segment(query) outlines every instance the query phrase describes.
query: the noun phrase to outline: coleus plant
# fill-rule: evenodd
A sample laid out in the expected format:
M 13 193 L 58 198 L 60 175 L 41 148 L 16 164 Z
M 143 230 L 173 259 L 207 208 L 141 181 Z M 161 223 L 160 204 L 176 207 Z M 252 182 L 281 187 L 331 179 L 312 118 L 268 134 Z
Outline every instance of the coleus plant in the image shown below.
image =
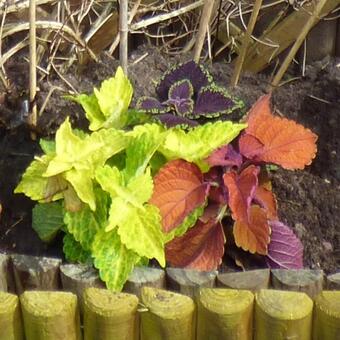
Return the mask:
M 209 118 L 219 117 L 224 114 L 228 114 L 243 107 L 242 101 L 231 96 L 226 89 L 218 86 L 214 83 L 213 79 L 206 69 L 201 65 L 191 60 L 185 63 L 180 64 L 172 68 L 164 74 L 156 87 L 156 93 L 158 98 L 150 97 L 140 97 L 137 103 L 137 109 L 156 115 L 156 118 L 169 127 L 181 124 L 183 125 L 194 126 L 198 124 L 197 120 L 205 121 Z
M 132 85 L 119 67 L 114 78 L 105 81 L 90 95 L 83 94 L 73 98 L 84 107 L 89 123 L 90 133 L 73 129 L 68 118 L 60 127 L 53 141 L 39 140 L 43 154 L 35 158 L 26 170 L 14 192 L 24 194 L 38 202 L 33 211 L 33 227 L 44 241 L 51 241 L 55 235 L 61 231 L 65 232 L 63 249 L 67 259 L 72 261 L 93 263 L 110 290 L 121 290 L 134 265 L 144 264 L 154 257 L 161 266 L 165 266 L 165 245 L 192 226 L 201 214 L 206 197 L 201 191 L 208 193 L 209 185 L 204 184 L 196 193 L 201 196 L 198 206 L 194 200 L 195 209 L 179 220 L 174 231 L 164 230 L 162 226 L 162 211 L 153 201 L 155 184 L 152 177 L 165 163 L 173 161 L 188 164 L 192 167 L 208 170 L 209 165 L 205 160 L 214 150 L 231 141 L 245 128 L 246 124 L 220 121 L 195 127 L 185 131 L 179 127 L 167 129 L 162 124 L 148 123 L 131 126 L 140 120 L 138 112 L 128 109 L 132 95 Z M 197 169 L 199 180 L 201 175 Z M 157 176 L 161 176 L 162 169 Z
M 291 120 L 272 115 L 270 104 L 270 94 L 260 98 L 251 109 L 246 120 L 248 127 L 233 143 L 229 143 L 214 151 L 205 160 L 206 168 L 183 159 L 172 160 L 164 165 L 154 178 L 154 189 L 150 202 L 159 208 L 162 218 L 162 226 L 164 233 L 171 235 L 175 234 L 175 238 L 166 244 L 166 261 L 173 266 L 204 270 L 215 270 L 221 262 L 225 249 L 225 216 L 230 214 L 233 221 L 232 234 L 236 245 L 246 251 L 265 256 L 268 266 L 275 268 L 301 268 L 303 264 L 303 246 L 292 230 L 278 219 L 276 199 L 264 169 L 264 164 L 275 164 L 287 169 L 303 169 L 315 157 L 317 136 L 309 130 Z M 187 230 L 183 229 L 183 221 L 190 221 L 190 226 Z

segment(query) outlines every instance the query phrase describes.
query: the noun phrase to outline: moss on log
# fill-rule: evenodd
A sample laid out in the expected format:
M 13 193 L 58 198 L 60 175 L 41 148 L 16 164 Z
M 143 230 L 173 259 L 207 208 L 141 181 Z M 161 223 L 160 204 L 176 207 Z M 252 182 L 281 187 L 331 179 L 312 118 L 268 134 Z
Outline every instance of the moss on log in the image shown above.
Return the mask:
M 84 328 L 85 340 L 112 340 L 110 339 L 138 340 L 139 336 L 139 330 L 137 310 L 138 302 L 138 298 L 134 295 L 123 293 L 115 293 L 105 289 L 89 288 L 84 291 Z
M 81 340 L 79 315 L 76 295 L 66 292 L 29 291 L 25 291 L 20 297 L 26 340 L 60 340 L 64 339 L 71 340 Z
M 193 301 L 190 297 L 167 291 L 149 287 L 145 287 L 142 289 L 141 300 L 142 304 L 145 309 L 141 313 L 141 340 L 194 340 L 195 338 L 196 325 L 195 318 L 195 305 Z
M 17 296 L 12 294 L 0 291 L 0 340 L 24 340 L 24 336 L 22 324 L 21 315 L 19 304 L 19 300 Z
M 250 291 L 244 290 L 201 288 L 198 299 L 198 313 L 197 340 L 217 340 L 222 339 L 245 340 L 251 340 L 253 337 L 253 308 L 254 296 Z
M 313 339 L 332 340 L 338 340 L 340 337 L 340 291 L 324 291 L 318 295 L 315 300 L 314 316 L 313 323 Z
M 261 290 L 256 294 L 255 315 L 255 340 L 284 340 L 288 339 L 311 340 L 312 330 L 312 320 L 313 302 L 305 293 L 274 290 Z

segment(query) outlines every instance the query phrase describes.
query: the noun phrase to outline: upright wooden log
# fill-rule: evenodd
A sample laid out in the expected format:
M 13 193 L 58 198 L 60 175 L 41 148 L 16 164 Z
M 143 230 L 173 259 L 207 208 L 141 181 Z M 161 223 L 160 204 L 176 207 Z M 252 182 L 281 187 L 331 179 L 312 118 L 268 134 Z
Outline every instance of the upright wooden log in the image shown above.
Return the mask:
M 305 293 L 274 290 L 261 290 L 256 294 L 255 315 L 255 340 L 284 340 L 288 339 L 311 340 L 312 330 L 312 320 L 313 302 Z
M 197 340 L 218 340 L 222 339 L 245 340 L 252 340 L 253 336 L 253 308 L 254 296 L 250 291 L 244 290 L 202 288 L 199 293 L 198 304 Z
M 61 263 L 61 259 L 21 255 L 12 255 L 14 276 L 17 294 L 19 295 L 26 290 L 57 290 L 60 286 L 59 267 Z
M 77 295 L 81 313 L 82 315 L 83 309 L 83 294 L 85 289 L 90 287 L 103 288 L 106 286 L 100 279 L 97 271 L 92 266 L 81 264 L 66 264 L 60 266 L 60 273 L 62 285 L 63 290 L 71 292 Z
M 340 291 L 323 291 L 316 297 L 315 302 L 314 314 L 313 323 L 313 339 L 332 340 L 336 340 L 340 338 Z
M 268 288 L 270 281 L 270 269 L 260 269 L 258 270 L 253 270 L 241 272 L 222 273 L 217 275 L 217 286 L 221 287 L 225 287 L 235 289 L 245 289 L 250 291 L 255 292 L 259 290 Z
M 204 271 L 191 270 L 178 268 L 166 268 L 167 278 L 167 283 L 169 288 L 187 296 L 194 298 L 198 292 L 200 287 L 211 288 L 215 286 L 215 282 L 217 271 L 204 272 Z
M 109 340 L 114 339 L 135 340 L 139 340 L 139 328 L 137 311 L 138 299 L 135 295 L 123 293 L 114 293 L 105 289 L 89 288 L 84 291 L 84 330 L 85 340 Z
M 23 331 L 19 301 L 18 297 L 15 295 L 3 292 L 0 291 L 0 340 L 24 340 L 24 335 Z
M 183 295 L 167 291 L 149 287 L 145 287 L 142 289 L 141 300 L 142 304 L 145 308 L 145 310 L 141 312 L 141 340 L 194 340 L 196 331 L 195 312 L 195 305 L 192 299 Z
M 143 287 L 152 287 L 161 289 L 165 288 L 165 274 L 164 270 L 156 268 L 142 266 L 140 267 L 135 267 L 133 270 L 124 286 L 124 291 L 135 295 L 140 298 L 141 296 L 141 291 Z
M 332 274 L 327 276 L 326 281 L 326 286 L 328 290 L 340 290 L 340 272 L 338 273 Z
M 76 295 L 66 292 L 27 291 L 20 296 L 20 297 L 26 340 L 59 340 L 63 339 L 72 340 L 81 340 L 79 315 Z
M 272 272 L 272 284 L 273 288 L 278 289 L 293 291 L 299 291 L 304 292 L 312 298 L 312 299 L 322 291 L 323 287 L 323 270 L 307 270 L 309 269 L 301 270 L 295 270 L 277 269 L 273 269 Z

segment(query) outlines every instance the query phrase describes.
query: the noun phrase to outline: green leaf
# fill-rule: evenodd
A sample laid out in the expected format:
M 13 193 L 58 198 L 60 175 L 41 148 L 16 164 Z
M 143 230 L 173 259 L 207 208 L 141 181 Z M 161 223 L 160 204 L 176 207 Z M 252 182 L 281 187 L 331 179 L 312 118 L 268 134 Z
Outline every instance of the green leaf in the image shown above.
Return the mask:
M 121 67 L 118 67 L 116 72 L 115 77 L 103 81 L 99 90 L 95 88 L 94 93 L 98 101 L 99 106 L 101 111 L 106 119 L 105 124 L 104 122 L 103 127 L 108 128 L 112 127 L 120 129 L 120 128 L 124 127 L 127 121 L 127 113 L 128 107 L 131 101 L 133 90 L 131 83 L 125 75 Z
M 194 226 L 197 221 L 202 214 L 203 214 L 205 207 L 206 206 L 202 206 L 195 209 L 191 214 L 187 216 L 181 224 L 170 232 L 165 234 L 165 243 L 167 243 L 176 237 L 179 237 L 185 234 L 187 230 Z
M 144 210 L 143 210 L 130 206 L 128 213 L 125 216 L 125 220 L 119 225 L 118 232 L 122 242 L 127 248 L 133 250 L 141 257 L 154 258 L 159 262 L 161 266 L 165 267 L 164 241 L 164 237 L 161 228 L 161 217 L 158 208 L 152 205 L 146 205 Z
M 27 196 L 34 200 L 43 200 L 45 197 L 45 189 L 49 180 L 43 176 L 48 166 L 51 156 L 46 155 L 42 157 L 36 157 L 31 163 L 28 167 L 23 175 L 21 180 L 17 187 L 15 188 L 14 193 L 23 193 Z
M 163 142 L 167 134 L 162 126 L 155 124 L 144 124 L 146 125 L 135 127 L 135 128 L 130 135 L 133 137 L 126 151 L 126 164 L 125 175 L 127 179 L 128 179 L 134 176 L 137 176 L 143 173 L 148 165 L 150 160 L 156 151 Z
M 102 280 L 106 282 L 107 288 L 114 291 L 121 291 L 129 275 L 132 271 L 135 265 L 140 259 L 140 258 L 134 251 L 127 249 L 121 241 L 119 236 L 116 230 L 113 230 L 108 233 L 104 231 L 101 231 L 96 234 L 92 249 L 92 254 L 94 257 L 94 264 L 97 269 L 99 269 L 99 273 Z
M 85 112 L 86 117 L 89 121 L 90 123 L 89 128 L 91 131 L 95 131 L 100 129 L 104 124 L 106 119 L 102 112 L 98 103 L 97 97 L 93 94 L 92 95 L 80 94 L 80 95 L 73 97 L 69 98 L 75 101 L 80 104 L 83 108 Z
M 63 219 L 64 214 L 62 206 L 59 202 L 54 202 L 52 203 L 36 204 L 32 211 L 32 227 L 38 234 L 41 240 L 45 242 L 51 242 L 64 224 Z
M 97 208 L 96 211 L 92 211 L 88 205 L 84 205 L 84 206 L 80 211 L 76 212 L 66 212 L 64 218 L 64 222 L 67 227 L 67 231 L 72 234 L 76 241 L 78 241 L 85 250 L 90 250 L 92 246 L 92 243 L 97 232 L 105 229 L 107 222 L 107 212 L 108 202 L 109 198 L 107 194 L 101 190 L 97 189 L 95 193 L 96 195 L 96 204 Z
M 183 159 L 189 162 L 193 162 L 202 167 L 207 168 L 207 165 L 204 166 L 203 160 L 210 155 L 210 153 L 219 147 L 232 141 L 247 125 L 245 124 L 238 124 L 227 121 L 218 121 L 214 123 L 209 123 L 191 129 L 187 132 L 178 128 L 171 129 L 159 151 L 165 155 L 169 160 L 178 159 Z
M 67 233 L 64 235 L 63 242 L 63 251 L 65 255 L 67 261 L 72 262 L 88 263 L 88 264 L 92 263 L 92 261 L 91 252 L 84 250 L 79 242 L 77 242 L 71 234 Z
M 48 155 L 55 154 L 56 149 L 55 145 L 55 141 L 52 141 L 44 139 L 40 139 L 39 144 L 44 153 Z

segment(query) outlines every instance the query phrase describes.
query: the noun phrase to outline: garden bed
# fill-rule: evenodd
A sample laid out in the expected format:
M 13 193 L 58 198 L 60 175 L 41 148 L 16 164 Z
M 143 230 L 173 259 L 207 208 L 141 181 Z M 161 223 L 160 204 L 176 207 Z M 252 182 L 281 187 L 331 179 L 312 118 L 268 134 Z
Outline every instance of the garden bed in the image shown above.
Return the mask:
M 340 70 L 335 60 L 327 60 L 307 67 L 305 78 L 289 81 L 274 92 L 273 103 L 279 114 L 295 120 L 309 128 L 318 135 L 318 154 L 312 165 L 302 171 L 294 171 L 278 170 L 272 171 L 273 188 L 278 200 L 280 219 L 289 225 L 301 239 L 304 245 L 304 263 L 306 267 L 323 269 L 327 272 L 334 272 L 340 268 L 340 228 L 338 222 L 340 214 L 340 150 L 338 132 L 340 124 Z M 31 227 L 31 211 L 33 203 L 21 195 L 14 195 L 13 191 L 25 169 L 39 149 L 38 144 L 31 140 L 29 131 L 22 121 L 22 111 L 23 97 L 19 96 L 20 90 L 27 90 L 27 65 L 18 59 L 11 61 L 12 65 L 8 69 L 10 77 L 19 90 L 5 103 L 1 104 L 1 115 L 0 145 L 1 149 L 0 170 L 1 183 L 0 187 L 2 210 L 0 233 L 0 251 L 39 255 L 47 255 L 62 256 L 60 239 L 49 245 L 43 244 Z M 129 77 L 133 83 L 136 96 L 153 94 L 155 82 L 169 66 L 179 61 L 188 60 L 190 56 L 170 58 L 162 55 L 155 48 L 143 47 L 131 53 L 130 60 Z M 74 125 L 84 127 L 86 123 L 82 109 L 76 104 L 61 98 L 62 92 L 57 90 L 52 94 L 38 123 L 38 135 L 51 136 L 69 114 Z M 91 92 L 93 86 L 98 86 L 101 81 L 113 75 L 118 64 L 116 60 L 103 55 L 100 63 L 90 65 L 83 69 L 72 68 L 64 77 L 78 92 Z M 254 103 L 265 91 L 268 85 L 266 76 L 245 75 L 233 92 L 245 101 L 247 107 Z M 208 68 L 218 84 L 225 86 L 229 84 L 232 68 L 224 63 L 216 62 Z M 41 106 L 52 86 L 57 86 L 67 91 L 71 89 L 62 79 L 57 77 L 41 84 L 37 106 Z M 224 270 L 235 269 L 235 265 L 226 258 L 223 266 Z M 248 269 L 258 265 L 247 261 L 242 264 Z

